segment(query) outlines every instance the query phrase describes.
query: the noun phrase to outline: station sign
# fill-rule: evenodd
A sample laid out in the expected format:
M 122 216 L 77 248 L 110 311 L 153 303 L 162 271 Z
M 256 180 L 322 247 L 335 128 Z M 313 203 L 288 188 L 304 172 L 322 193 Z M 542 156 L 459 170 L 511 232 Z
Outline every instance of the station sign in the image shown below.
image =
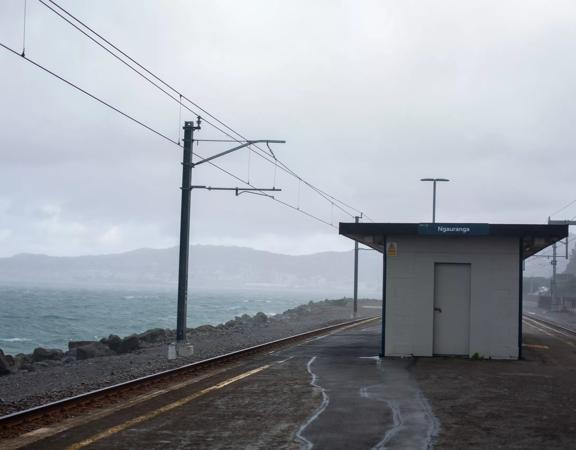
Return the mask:
M 455 236 L 478 236 L 489 235 L 490 229 L 490 224 L 480 224 L 476 223 L 472 224 L 454 223 L 422 223 L 418 225 L 418 235 Z

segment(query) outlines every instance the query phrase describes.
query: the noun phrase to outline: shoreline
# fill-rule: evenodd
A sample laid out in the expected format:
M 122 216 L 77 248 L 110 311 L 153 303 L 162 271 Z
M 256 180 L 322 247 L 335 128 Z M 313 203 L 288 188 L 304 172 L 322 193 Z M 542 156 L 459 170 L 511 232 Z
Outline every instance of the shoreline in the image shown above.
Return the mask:
M 182 365 L 317 328 L 342 322 L 351 319 L 352 299 L 341 299 L 310 302 L 269 317 L 260 312 L 252 316 L 245 314 L 220 325 L 203 325 L 187 330 L 188 341 L 194 346 L 194 354 L 189 357 L 167 360 L 167 345 L 174 340 L 174 330 L 154 329 L 124 338 L 110 336 L 99 341 L 70 341 L 68 352 L 44 350 L 20 358 L 20 368 L 0 377 L 0 416 L 70 396 L 118 383 Z M 381 301 L 360 299 L 358 318 L 378 315 Z
M 89 340 L 99 340 L 112 334 L 123 336 L 143 333 L 152 328 L 176 328 L 176 291 L 137 289 L 113 289 L 101 287 L 97 289 L 43 288 L 33 285 L 25 289 L 4 286 L 0 284 L 0 348 L 7 354 L 16 355 L 20 353 L 31 354 L 36 347 L 53 348 L 68 351 L 68 341 Z M 279 314 L 290 308 L 312 301 L 350 297 L 347 292 L 297 290 L 239 289 L 213 288 L 206 290 L 198 288 L 189 290 L 188 327 L 192 328 L 205 324 L 218 325 L 243 314 L 254 314 L 260 311 L 270 315 Z M 378 298 L 379 293 L 372 293 L 373 297 Z

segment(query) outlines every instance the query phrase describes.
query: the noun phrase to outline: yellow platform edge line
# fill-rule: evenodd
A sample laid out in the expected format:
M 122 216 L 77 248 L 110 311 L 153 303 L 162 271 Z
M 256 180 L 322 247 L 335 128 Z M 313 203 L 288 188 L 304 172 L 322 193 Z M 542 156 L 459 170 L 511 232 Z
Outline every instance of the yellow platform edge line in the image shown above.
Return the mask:
M 179 407 L 195 399 L 213 391 L 221 389 L 231 384 L 251 376 L 264 370 L 270 367 L 270 365 L 265 365 L 249 371 L 248 371 L 209 387 L 169 404 L 155 410 L 149 413 L 134 418 L 96 434 L 86 439 L 67 447 L 67 450 L 75 450 L 83 448 L 96 442 L 148 420 L 152 419 L 162 414 Z

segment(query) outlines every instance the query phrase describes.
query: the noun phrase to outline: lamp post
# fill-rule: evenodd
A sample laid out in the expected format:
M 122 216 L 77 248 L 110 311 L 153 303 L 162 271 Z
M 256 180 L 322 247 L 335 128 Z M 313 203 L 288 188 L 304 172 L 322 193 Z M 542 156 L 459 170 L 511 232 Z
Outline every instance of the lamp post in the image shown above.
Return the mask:
M 450 181 L 449 179 L 441 178 L 423 178 L 419 181 L 433 182 L 433 200 L 432 219 L 432 223 L 436 223 L 436 183 L 439 182 L 446 182 Z

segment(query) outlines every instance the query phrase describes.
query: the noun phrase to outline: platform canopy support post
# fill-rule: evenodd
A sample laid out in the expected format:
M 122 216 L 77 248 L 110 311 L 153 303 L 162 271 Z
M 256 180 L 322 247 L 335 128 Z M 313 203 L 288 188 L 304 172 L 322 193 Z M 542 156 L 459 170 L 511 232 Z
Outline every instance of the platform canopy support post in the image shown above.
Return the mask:
M 357 318 L 358 306 L 358 271 L 359 249 L 359 245 L 357 240 L 355 240 L 354 259 L 354 281 L 353 304 L 353 318 Z M 360 216 L 355 216 L 355 223 L 359 223 Z
M 381 345 L 380 358 L 385 358 L 385 341 L 386 319 L 386 305 L 387 271 L 387 238 L 385 235 L 382 240 L 383 249 L 382 254 L 383 254 L 382 281 L 382 299 L 381 330 Z

